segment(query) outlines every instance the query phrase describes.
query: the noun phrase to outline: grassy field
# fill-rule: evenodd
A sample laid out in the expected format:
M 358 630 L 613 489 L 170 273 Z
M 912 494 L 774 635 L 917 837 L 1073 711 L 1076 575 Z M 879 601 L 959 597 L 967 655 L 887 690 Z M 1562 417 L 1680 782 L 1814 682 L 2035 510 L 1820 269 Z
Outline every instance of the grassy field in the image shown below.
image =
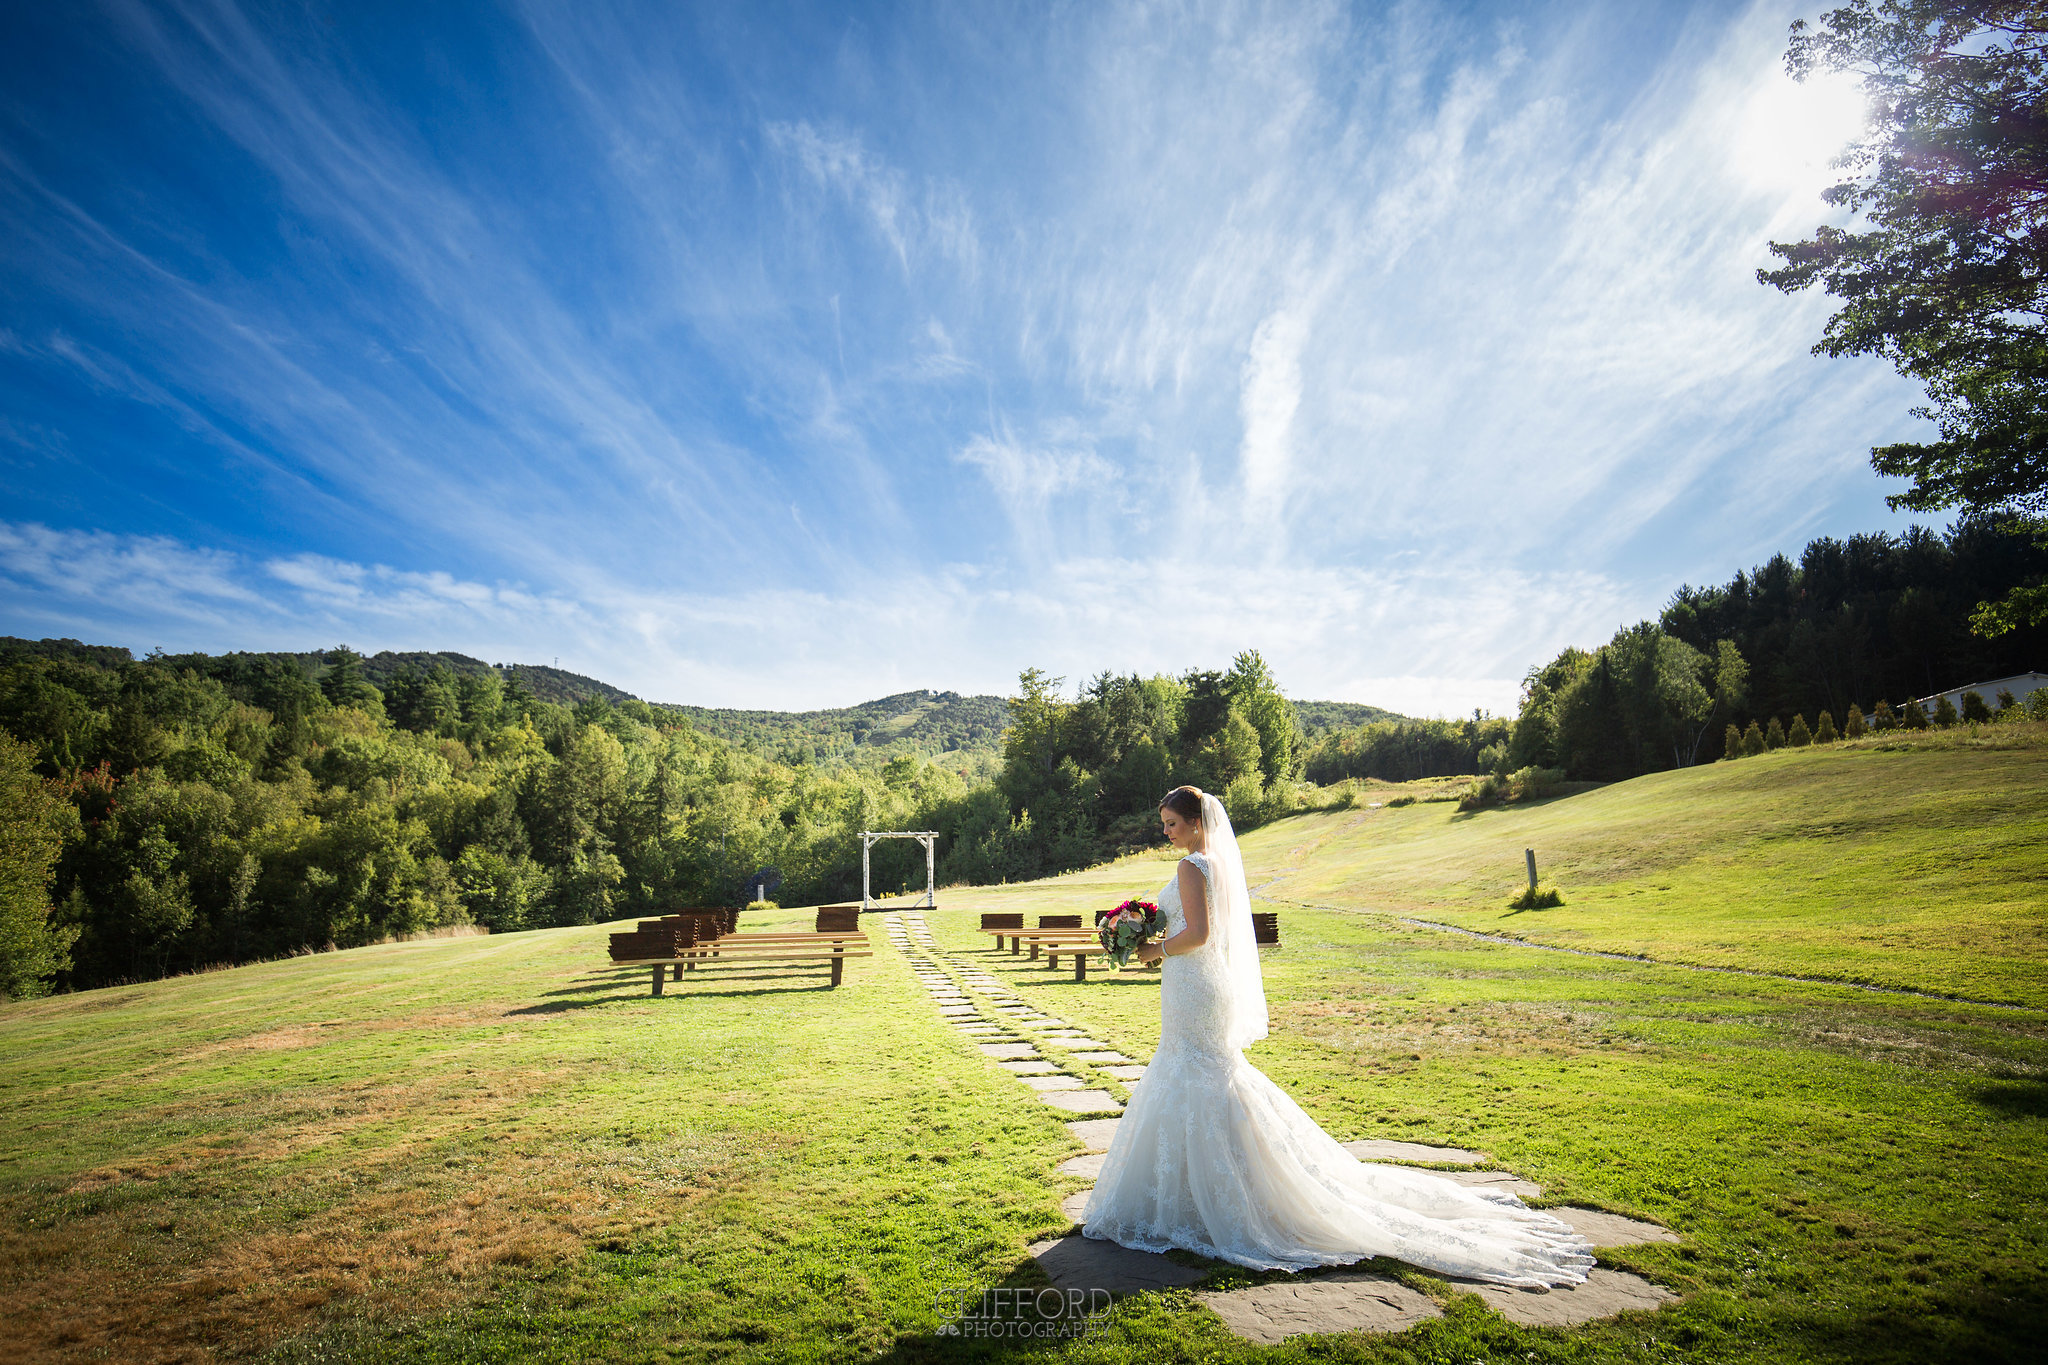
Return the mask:
M 0 1358 L 31 1360 L 937 1360 L 1055 1355 L 1076 1360 L 1898 1361 L 2038 1359 L 2048 1317 L 2048 1012 L 1691 969 L 1717 943 L 1730 964 L 1822 976 L 1852 960 L 1872 979 L 2002 999 L 2034 990 L 2041 868 L 2014 832 L 2040 819 L 2039 751 L 1951 747 L 1764 758 L 1459 820 L 1444 804 L 1301 817 L 1247 836 L 1248 862 L 1289 905 L 1283 946 L 1264 961 L 1274 1028 L 1250 1056 L 1337 1137 L 1394 1136 L 1474 1147 L 1545 1185 L 1545 1197 L 1655 1219 L 1685 1238 L 1602 1256 L 1684 1293 L 1681 1304 L 1563 1331 L 1514 1328 L 1427 1275 L 1406 1277 L 1447 1304 L 1446 1317 L 1395 1337 L 1298 1339 L 1272 1351 L 1238 1342 L 1185 1291 L 1123 1301 L 1100 1336 L 1064 1346 L 964 1346 L 936 1334 L 941 1289 L 1044 1283 L 1024 1247 L 1065 1229 L 1057 1164 L 1078 1149 L 1054 1113 L 944 1026 L 884 937 L 835 992 L 818 971 L 701 976 L 650 999 L 644 976 L 603 966 L 603 927 L 377 947 L 0 1008 Z M 1033 1002 L 1142 1058 L 1158 1036 L 1157 974 L 1112 974 L 1083 982 L 989 949 L 973 930 L 982 909 L 1088 909 L 1165 882 L 1169 860 L 1140 858 L 1039 884 L 948 893 L 928 920 L 944 947 L 982 962 Z M 1894 810 L 1881 838 L 1731 836 L 1760 799 L 1820 830 L 1834 807 L 1891 798 L 1934 811 L 1944 783 L 1982 819 L 1941 839 Z M 1830 875 L 1909 875 L 1891 933 L 1911 951 L 1886 951 L 1835 892 L 1784 874 L 1814 839 L 1838 851 Z M 1571 905 L 1502 920 L 1530 821 Z M 1634 948 L 1670 962 L 1617 961 L 1479 941 L 1400 923 L 1427 916 L 1579 945 Z M 1619 889 L 1663 883 L 1714 888 L 1713 865 L 1729 885 L 1715 914 Z M 2005 955 L 1979 971 L 1969 946 L 1988 943 Z M 1745 938 L 1739 905 L 1767 910 Z M 1216 1266 L 1221 1285 L 1261 1278 Z M 747 915 L 747 929 L 803 918 Z
M 1798 750 L 1650 776 L 1580 795 L 1528 805 L 1460 812 L 1445 802 L 1321 814 L 1256 832 L 1246 839 L 1247 871 L 1266 899 L 1419 916 L 1541 943 L 1920 990 L 1983 1000 L 2048 1005 L 2048 728 L 2015 726 Z M 1565 890 L 1566 907 L 1513 912 L 1507 902 L 1523 884 L 1525 848 L 1537 850 L 1541 878 Z

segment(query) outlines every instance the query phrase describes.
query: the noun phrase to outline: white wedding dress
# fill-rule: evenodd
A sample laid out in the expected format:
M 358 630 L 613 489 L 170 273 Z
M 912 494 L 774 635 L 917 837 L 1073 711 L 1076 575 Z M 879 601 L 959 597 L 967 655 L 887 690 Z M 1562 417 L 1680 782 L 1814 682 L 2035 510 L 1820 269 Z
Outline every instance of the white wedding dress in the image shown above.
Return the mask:
M 1469 1188 L 1431 1172 L 1360 1162 L 1224 1039 L 1265 1033 L 1264 1004 L 1245 893 L 1218 896 L 1217 880 L 1233 875 L 1243 887 L 1240 857 L 1219 802 L 1205 797 L 1203 826 L 1218 821 L 1227 847 L 1221 859 L 1190 853 L 1208 891 L 1211 929 L 1202 947 L 1166 956 L 1161 966 L 1161 1036 L 1145 1075 L 1135 1086 L 1082 1217 L 1084 1235 L 1156 1253 L 1174 1247 L 1255 1269 L 1300 1269 L 1386 1256 L 1438 1273 L 1529 1288 L 1581 1283 L 1593 1262 L 1590 1245 L 1564 1223 L 1504 1192 Z M 1175 876 L 1158 894 L 1170 938 L 1187 926 Z M 1241 974 L 1250 951 L 1250 986 Z

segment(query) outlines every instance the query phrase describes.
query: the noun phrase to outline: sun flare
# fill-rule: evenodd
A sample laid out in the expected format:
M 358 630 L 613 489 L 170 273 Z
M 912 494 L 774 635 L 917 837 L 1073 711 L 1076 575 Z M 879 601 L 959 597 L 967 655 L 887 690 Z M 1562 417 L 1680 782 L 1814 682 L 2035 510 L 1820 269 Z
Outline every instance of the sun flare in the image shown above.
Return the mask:
M 1731 148 L 1732 166 L 1744 180 L 1758 190 L 1793 195 L 1816 194 L 1839 176 L 1831 162 L 1863 131 L 1868 106 L 1858 78 L 1844 74 L 1815 75 L 1800 83 L 1779 72 L 1752 93 Z

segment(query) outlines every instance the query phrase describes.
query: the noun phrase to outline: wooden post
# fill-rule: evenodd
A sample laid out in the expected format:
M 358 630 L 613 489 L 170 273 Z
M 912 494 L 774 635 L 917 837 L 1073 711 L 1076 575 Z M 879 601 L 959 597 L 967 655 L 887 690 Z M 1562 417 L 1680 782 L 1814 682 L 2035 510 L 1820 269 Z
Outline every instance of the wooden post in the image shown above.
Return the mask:
M 652 995 L 657 996 L 663 995 L 664 978 L 666 974 L 666 964 L 656 964 L 653 969 L 652 984 Z
M 1533 848 L 1525 849 L 1525 854 L 1529 888 L 1532 892 L 1536 890 L 1538 882 L 1535 854 Z
M 1085 967 L 1088 954 L 1084 952 L 1078 951 L 1073 954 L 1075 961 L 1075 980 L 1080 981 L 1085 980 Z
M 845 958 L 835 955 L 831 961 L 831 985 L 837 988 L 841 983 Z

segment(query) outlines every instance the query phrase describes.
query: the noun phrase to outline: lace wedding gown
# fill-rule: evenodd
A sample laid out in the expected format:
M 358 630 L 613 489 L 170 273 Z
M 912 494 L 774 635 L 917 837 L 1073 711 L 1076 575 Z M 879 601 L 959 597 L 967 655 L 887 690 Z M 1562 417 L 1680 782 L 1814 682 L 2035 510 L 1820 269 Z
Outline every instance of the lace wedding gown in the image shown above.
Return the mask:
M 1385 1256 L 1442 1274 L 1529 1288 L 1580 1283 L 1593 1262 L 1587 1242 L 1550 1214 L 1529 1209 L 1510 1193 L 1468 1188 L 1434 1173 L 1360 1162 L 1333 1139 L 1237 1049 L 1219 1045 L 1228 991 L 1212 927 L 1208 941 L 1192 951 L 1167 955 L 1161 965 L 1161 1037 L 1145 1076 L 1136 1084 L 1083 1215 L 1083 1235 L 1157 1253 L 1173 1246 L 1254 1269 L 1299 1269 Z M 1158 894 L 1169 938 L 1186 927 L 1176 874 Z M 1202 873 L 1214 920 L 1216 870 L 1204 853 L 1187 855 Z

